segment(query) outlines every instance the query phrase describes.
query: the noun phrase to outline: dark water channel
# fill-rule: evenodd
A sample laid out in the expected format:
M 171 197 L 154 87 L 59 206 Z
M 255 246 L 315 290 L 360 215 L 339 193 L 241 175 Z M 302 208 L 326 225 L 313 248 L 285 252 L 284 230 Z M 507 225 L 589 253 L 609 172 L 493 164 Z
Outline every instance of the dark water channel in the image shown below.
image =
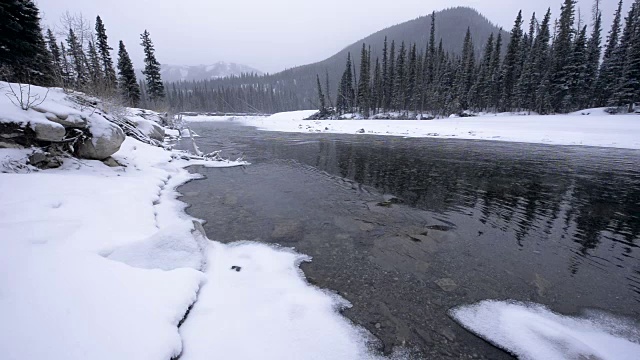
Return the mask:
M 235 158 L 242 154 L 252 166 L 226 169 L 193 169 L 207 178 L 189 183 L 179 189 L 191 215 L 206 220 L 205 228 L 210 238 L 224 242 L 248 240 L 282 244 L 314 257 L 312 262 L 301 266 L 311 284 L 336 291 L 354 305 L 343 314 L 378 337 L 385 353 L 400 345 L 418 349 L 425 358 L 511 358 L 463 329 L 446 315 L 449 308 L 486 299 L 509 299 L 538 302 L 564 314 L 577 314 L 585 308 L 595 308 L 640 320 L 640 151 L 583 147 L 564 147 L 514 143 L 345 135 L 271 133 L 225 123 L 192 124 L 191 128 L 202 136 L 196 140 L 203 151 L 223 150 L 223 156 Z

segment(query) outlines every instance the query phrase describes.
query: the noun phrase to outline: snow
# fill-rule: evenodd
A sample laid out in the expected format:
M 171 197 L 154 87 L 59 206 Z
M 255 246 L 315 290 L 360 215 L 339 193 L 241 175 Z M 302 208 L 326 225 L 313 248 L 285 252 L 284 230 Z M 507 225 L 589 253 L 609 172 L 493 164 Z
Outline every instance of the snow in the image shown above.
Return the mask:
M 311 286 L 306 283 L 298 266 L 299 262 L 311 260 L 307 257 L 284 249 L 272 248 L 263 244 L 246 242 L 227 245 L 213 243 L 208 252 L 207 284 L 201 290 L 198 301 L 180 330 L 185 340 L 185 352 L 181 355 L 182 360 L 212 359 L 211 354 L 221 354 L 220 358 L 251 359 L 369 359 L 376 358 L 367 350 L 366 343 L 371 338 L 338 314 L 338 309 L 349 304 L 338 296 Z M 240 267 L 240 271 L 233 270 L 234 265 Z
M 589 312 L 582 318 L 559 315 L 540 305 L 527 303 L 487 300 L 474 305 L 458 307 L 451 311 L 452 317 L 466 328 L 492 343 L 509 351 L 524 360 L 546 360 L 579 359 L 627 360 L 638 359 L 640 355 L 640 332 L 638 325 L 629 320 L 618 318 L 599 312 Z
M 455 139 L 468 139 L 536 143 L 558 145 L 580 145 L 635 149 L 640 149 L 640 115 L 608 115 L 601 109 L 589 109 L 581 112 L 565 115 L 531 115 L 509 114 L 487 115 L 474 117 L 427 120 L 334 120 L 309 121 L 304 119 L 314 114 L 316 111 L 300 111 L 280 113 L 267 117 L 256 117 L 236 118 L 232 121 L 268 131 L 307 133 L 332 133 L 355 134 L 362 129 L 364 134 Z M 204 117 L 197 117 L 189 121 L 213 121 L 218 120 Z
M 59 169 L 39 170 L 25 163 L 33 149 L 0 149 L 0 235 L 0 350 L 3 359 L 136 359 L 170 359 L 184 354 L 185 359 L 207 358 L 264 359 L 302 358 L 362 359 L 377 358 L 367 348 L 371 336 L 341 316 L 338 311 L 349 304 L 336 295 L 307 284 L 297 265 L 309 258 L 292 251 L 253 243 L 223 244 L 208 240 L 184 211 L 186 205 L 178 200 L 177 186 L 200 175 L 189 173 L 184 167 L 191 165 L 218 167 L 247 165 L 243 162 L 223 161 L 185 160 L 183 155 L 127 138 L 113 158 L 125 166 L 112 168 L 98 161 L 67 158 Z M 41 112 L 17 110 L 9 101 L 1 101 L 0 108 L 3 120 L 14 122 L 18 116 L 24 125 L 43 120 Z M 76 109 L 61 91 L 52 88 L 48 110 L 91 117 L 90 110 Z M 178 327 L 191 306 L 191 312 L 182 328 Z M 229 270 L 232 265 L 242 266 L 241 271 Z

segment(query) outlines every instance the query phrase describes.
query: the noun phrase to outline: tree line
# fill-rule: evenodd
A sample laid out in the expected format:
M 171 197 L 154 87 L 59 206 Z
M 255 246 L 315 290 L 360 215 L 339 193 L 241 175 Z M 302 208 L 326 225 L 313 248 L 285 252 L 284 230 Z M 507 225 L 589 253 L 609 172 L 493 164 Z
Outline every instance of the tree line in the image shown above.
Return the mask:
M 165 104 L 165 88 L 160 76 L 160 64 L 155 56 L 155 50 L 147 29 L 140 35 L 141 43 L 145 56 L 144 81 L 137 79 L 132 62 L 123 41 L 119 40 L 117 62 L 114 66 L 105 26 L 100 16 L 96 17 L 94 28 L 82 15 L 63 14 L 58 31 L 48 28 L 44 33 L 40 23 L 39 10 L 32 0 L 10 0 L 0 3 L 0 16 L 3 20 L 0 24 L 0 75 L 4 81 L 26 83 L 44 86 L 57 86 L 69 90 L 81 91 L 101 98 L 119 102 L 126 106 L 161 107 Z
M 371 60 L 371 49 L 363 43 L 359 72 L 352 64 L 351 54 L 347 56 L 346 66 L 337 89 L 335 108 L 327 108 L 325 99 L 331 96 L 327 88 L 323 89 L 319 77 L 317 83 L 321 115 L 326 117 L 351 113 L 370 114 L 395 112 L 396 117 L 444 116 L 468 110 L 475 112 L 487 111 L 495 112 L 531 111 L 543 114 L 566 113 L 592 107 L 608 107 L 617 111 L 631 111 L 635 103 L 640 102 L 640 0 L 635 0 L 622 26 L 622 0 L 620 0 L 602 53 L 602 19 L 599 0 L 594 2 L 591 30 L 578 19 L 576 24 L 576 0 L 564 0 L 559 19 L 552 23 L 550 8 L 540 22 L 534 13 L 529 23 L 528 32 L 523 31 L 522 11 L 517 14 L 505 55 L 501 54 L 503 40 L 500 33 L 490 36 L 480 57 L 475 55 L 472 34 L 467 32 L 460 55 L 445 52 L 441 41 L 435 45 L 435 15 L 433 13 L 428 47 L 420 52 L 414 44 L 383 43 L 382 59 Z

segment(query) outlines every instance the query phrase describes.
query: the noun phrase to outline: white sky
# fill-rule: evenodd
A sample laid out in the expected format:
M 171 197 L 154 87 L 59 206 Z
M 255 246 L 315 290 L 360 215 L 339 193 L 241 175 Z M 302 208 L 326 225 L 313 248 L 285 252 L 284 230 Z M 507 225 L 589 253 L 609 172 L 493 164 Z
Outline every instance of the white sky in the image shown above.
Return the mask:
M 93 22 L 96 15 L 100 15 L 106 27 L 111 46 L 117 48 L 117 40 L 123 40 L 136 66 L 141 66 L 143 56 L 139 36 L 147 28 L 156 48 L 156 56 L 161 63 L 187 65 L 208 64 L 220 61 L 243 63 L 263 71 L 274 72 L 287 68 L 323 60 L 350 44 L 386 27 L 453 6 L 468 6 L 476 8 L 490 20 L 509 31 L 518 12 L 521 8 L 527 23 L 534 10 L 540 19 L 549 6 L 555 19 L 559 14 L 562 0 L 332 0 L 311 1 L 305 0 L 232 0 L 223 2 L 219 0 L 35 0 L 43 14 L 45 27 L 55 25 L 63 12 L 81 13 Z M 605 39 L 618 0 L 602 0 Z M 583 18 L 590 22 L 592 0 L 579 0 Z M 632 0 L 624 0 L 625 8 L 629 8 Z

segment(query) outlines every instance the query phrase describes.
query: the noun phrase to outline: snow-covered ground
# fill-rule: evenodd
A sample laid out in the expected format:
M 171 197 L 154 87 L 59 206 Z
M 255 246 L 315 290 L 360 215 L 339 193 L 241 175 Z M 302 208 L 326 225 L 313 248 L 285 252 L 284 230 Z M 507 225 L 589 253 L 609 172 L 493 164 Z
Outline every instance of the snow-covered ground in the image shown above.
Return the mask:
M 640 359 L 640 329 L 637 323 L 626 319 L 617 318 L 601 312 L 590 311 L 580 318 L 557 315 L 541 305 L 525 303 L 498 301 L 484 301 L 474 305 L 459 307 L 451 311 L 451 316 L 468 329 L 494 344 L 507 350 L 521 359 L 557 360 L 572 359 L 635 360 Z
M 255 243 L 221 244 L 205 238 L 177 198 L 176 187 L 197 176 L 183 169 L 190 165 L 221 167 L 246 165 L 242 162 L 186 160 L 183 155 L 127 138 L 113 158 L 124 166 L 109 167 L 100 161 L 66 158 L 61 168 L 40 171 L 26 163 L 33 149 L 0 149 L 0 310 L 0 357 L 7 360 L 28 359 L 170 359 L 182 354 L 184 359 L 255 359 L 257 354 L 264 359 L 306 358 L 357 359 L 376 358 L 368 349 L 369 336 L 340 315 L 338 309 L 348 305 L 342 298 L 307 284 L 297 265 L 307 258 L 288 249 L 279 249 Z M 40 120 L 42 112 L 22 111 L 6 100 L 0 100 L 0 112 L 9 123 L 15 115 L 17 122 L 27 125 Z M 58 90 L 51 92 L 46 105 L 58 113 L 88 116 L 92 109 L 78 109 Z M 182 327 L 178 326 L 191 306 L 191 314 Z
M 619 148 L 640 149 L 640 115 L 608 115 L 601 109 L 590 109 L 566 115 L 555 115 L 549 116 L 531 115 L 527 116 L 506 114 L 490 115 L 462 118 L 452 118 L 432 120 L 330 120 L 310 121 L 302 120 L 312 115 L 316 111 L 300 111 L 281 113 L 268 117 L 184 117 L 188 121 L 231 121 L 269 131 L 308 133 L 331 133 L 388 135 L 397 136 L 487 140 L 562 145 L 582 145 Z

